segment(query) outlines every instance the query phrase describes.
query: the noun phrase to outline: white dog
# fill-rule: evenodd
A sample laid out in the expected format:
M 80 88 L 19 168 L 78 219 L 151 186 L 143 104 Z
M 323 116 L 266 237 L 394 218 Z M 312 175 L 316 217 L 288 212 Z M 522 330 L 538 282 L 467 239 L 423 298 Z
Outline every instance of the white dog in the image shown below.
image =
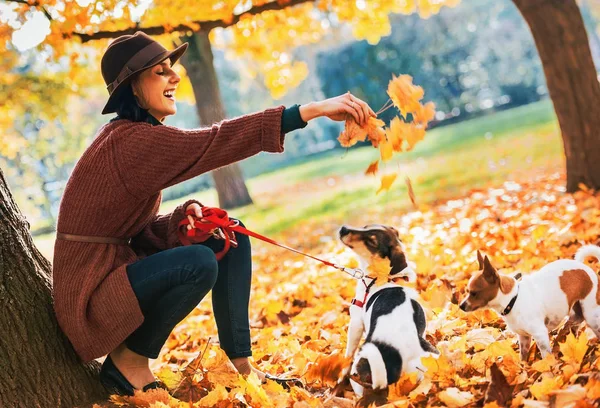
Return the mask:
M 509 329 L 519 336 L 520 353 L 523 360 L 527 358 L 532 338 L 534 338 L 543 358 L 552 351 L 548 332 L 558 326 L 566 316 L 571 316 L 571 320 L 580 323 L 585 320 L 596 336 L 600 338 L 600 295 L 598 291 L 598 275 L 584 263 L 585 257 L 592 256 L 600 260 L 600 246 L 588 245 L 578 249 L 574 260 L 562 259 L 550 263 L 531 275 L 525 275 L 520 282 L 514 277 L 499 274 L 491 264 L 487 256 L 484 259 L 478 250 L 479 271 L 472 276 L 468 285 L 468 295 L 459 307 L 465 311 L 472 311 L 484 307 L 490 307 L 502 315 Z
M 370 225 L 360 229 L 343 226 L 339 232 L 340 240 L 358 255 L 361 269 L 366 270 L 372 260 L 388 260 L 391 268 L 388 281 L 382 285 L 375 285 L 375 278 L 366 277 L 357 282 L 355 298 L 350 309 L 350 321 L 346 353 L 346 357 L 354 357 L 350 372 L 351 384 L 356 394 L 363 395 L 363 386 L 375 390 L 384 390 L 383 394 L 386 399 L 388 386 L 399 380 L 401 373 L 422 370 L 421 357 L 439 352 L 423 337 L 426 326 L 425 312 L 416 299 L 418 295 L 412 289 L 403 287 L 395 282 L 401 279 L 416 280 L 416 272 L 407 262 L 398 233 L 394 228 L 380 225 Z M 366 338 L 355 357 L 354 356 L 364 332 Z M 363 403 L 366 407 L 372 402 L 385 403 L 384 398 L 377 401 L 373 400 Z

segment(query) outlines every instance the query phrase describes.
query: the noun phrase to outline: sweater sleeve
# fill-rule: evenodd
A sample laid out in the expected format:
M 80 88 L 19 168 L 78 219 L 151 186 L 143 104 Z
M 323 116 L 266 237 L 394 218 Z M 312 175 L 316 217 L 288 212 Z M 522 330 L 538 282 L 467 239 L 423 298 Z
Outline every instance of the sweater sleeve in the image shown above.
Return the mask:
M 282 133 L 288 133 L 292 131 L 306 127 L 308 123 L 303 120 L 300 114 L 300 105 L 297 104 L 285 109 L 282 114 Z
M 282 131 L 281 122 L 284 106 L 223 121 L 206 128 L 187 130 L 165 125 L 155 126 L 145 123 L 132 123 L 122 126 L 124 130 L 120 133 L 118 127 L 115 131 L 116 135 L 111 140 L 112 153 L 116 165 L 117 173 L 125 187 L 134 196 L 143 199 L 163 189 L 194 177 L 252 156 L 262 151 L 277 153 L 283 152 L 283 143 L 285 135 Z
M 138 256 L 148 256 L 158 252 L 176 247 L 181 246 L 177 233 L 179 223 L 185 218 L 185 210 L 190 204 L 195 203 L 202 204 L 196 200 L 189 200 L 174 209 L 172 213 L 163 215 L 158 215 L 150 222 L 136 235 L 132 238 L 130 246 Z

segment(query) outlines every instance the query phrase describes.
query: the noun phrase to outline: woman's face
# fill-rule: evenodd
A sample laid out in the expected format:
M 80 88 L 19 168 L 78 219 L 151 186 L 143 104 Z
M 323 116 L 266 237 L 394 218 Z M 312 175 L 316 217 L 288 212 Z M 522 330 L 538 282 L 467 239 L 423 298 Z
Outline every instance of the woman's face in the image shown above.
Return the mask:
M 172 70 L 170 58 L 161 63 L 143 71 L 140 74 L 132 83 L 133 92 L 142 108 L 147 109 L 150 114 L 160 121 L 163 121 L 166 116 L 175 114 L 177 110 L 175 102 L 175 91 L 180 81 L 180 77 L 176 72 Z

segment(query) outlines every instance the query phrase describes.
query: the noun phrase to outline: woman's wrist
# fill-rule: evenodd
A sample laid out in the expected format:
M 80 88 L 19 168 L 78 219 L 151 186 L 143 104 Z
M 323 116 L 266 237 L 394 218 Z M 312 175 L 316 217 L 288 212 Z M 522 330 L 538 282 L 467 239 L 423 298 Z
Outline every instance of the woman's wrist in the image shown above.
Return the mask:
M 302 105 L 301 105 L 299 109 L 300 115 L 303 121 L 307 122 L 313 119 L 321 116 L 321 113 L 319 107 L 318 102 L 310 102 L 310 103 Z

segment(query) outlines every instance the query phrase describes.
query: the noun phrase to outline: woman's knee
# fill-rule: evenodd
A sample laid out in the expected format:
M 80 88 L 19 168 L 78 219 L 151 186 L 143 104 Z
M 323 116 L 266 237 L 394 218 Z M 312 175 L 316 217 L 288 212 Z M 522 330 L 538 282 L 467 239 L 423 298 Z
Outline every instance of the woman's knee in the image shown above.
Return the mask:
M 208 283 L 212 287 L 216 281 L 218 273 L 218 264 L 214 252 L 209 248 L 202 245 L 196 244 L 183 247 L 185 249 L 183 255 L 185 259 L 184 264 L 190 273 L 188 279 L 198 283 Z

